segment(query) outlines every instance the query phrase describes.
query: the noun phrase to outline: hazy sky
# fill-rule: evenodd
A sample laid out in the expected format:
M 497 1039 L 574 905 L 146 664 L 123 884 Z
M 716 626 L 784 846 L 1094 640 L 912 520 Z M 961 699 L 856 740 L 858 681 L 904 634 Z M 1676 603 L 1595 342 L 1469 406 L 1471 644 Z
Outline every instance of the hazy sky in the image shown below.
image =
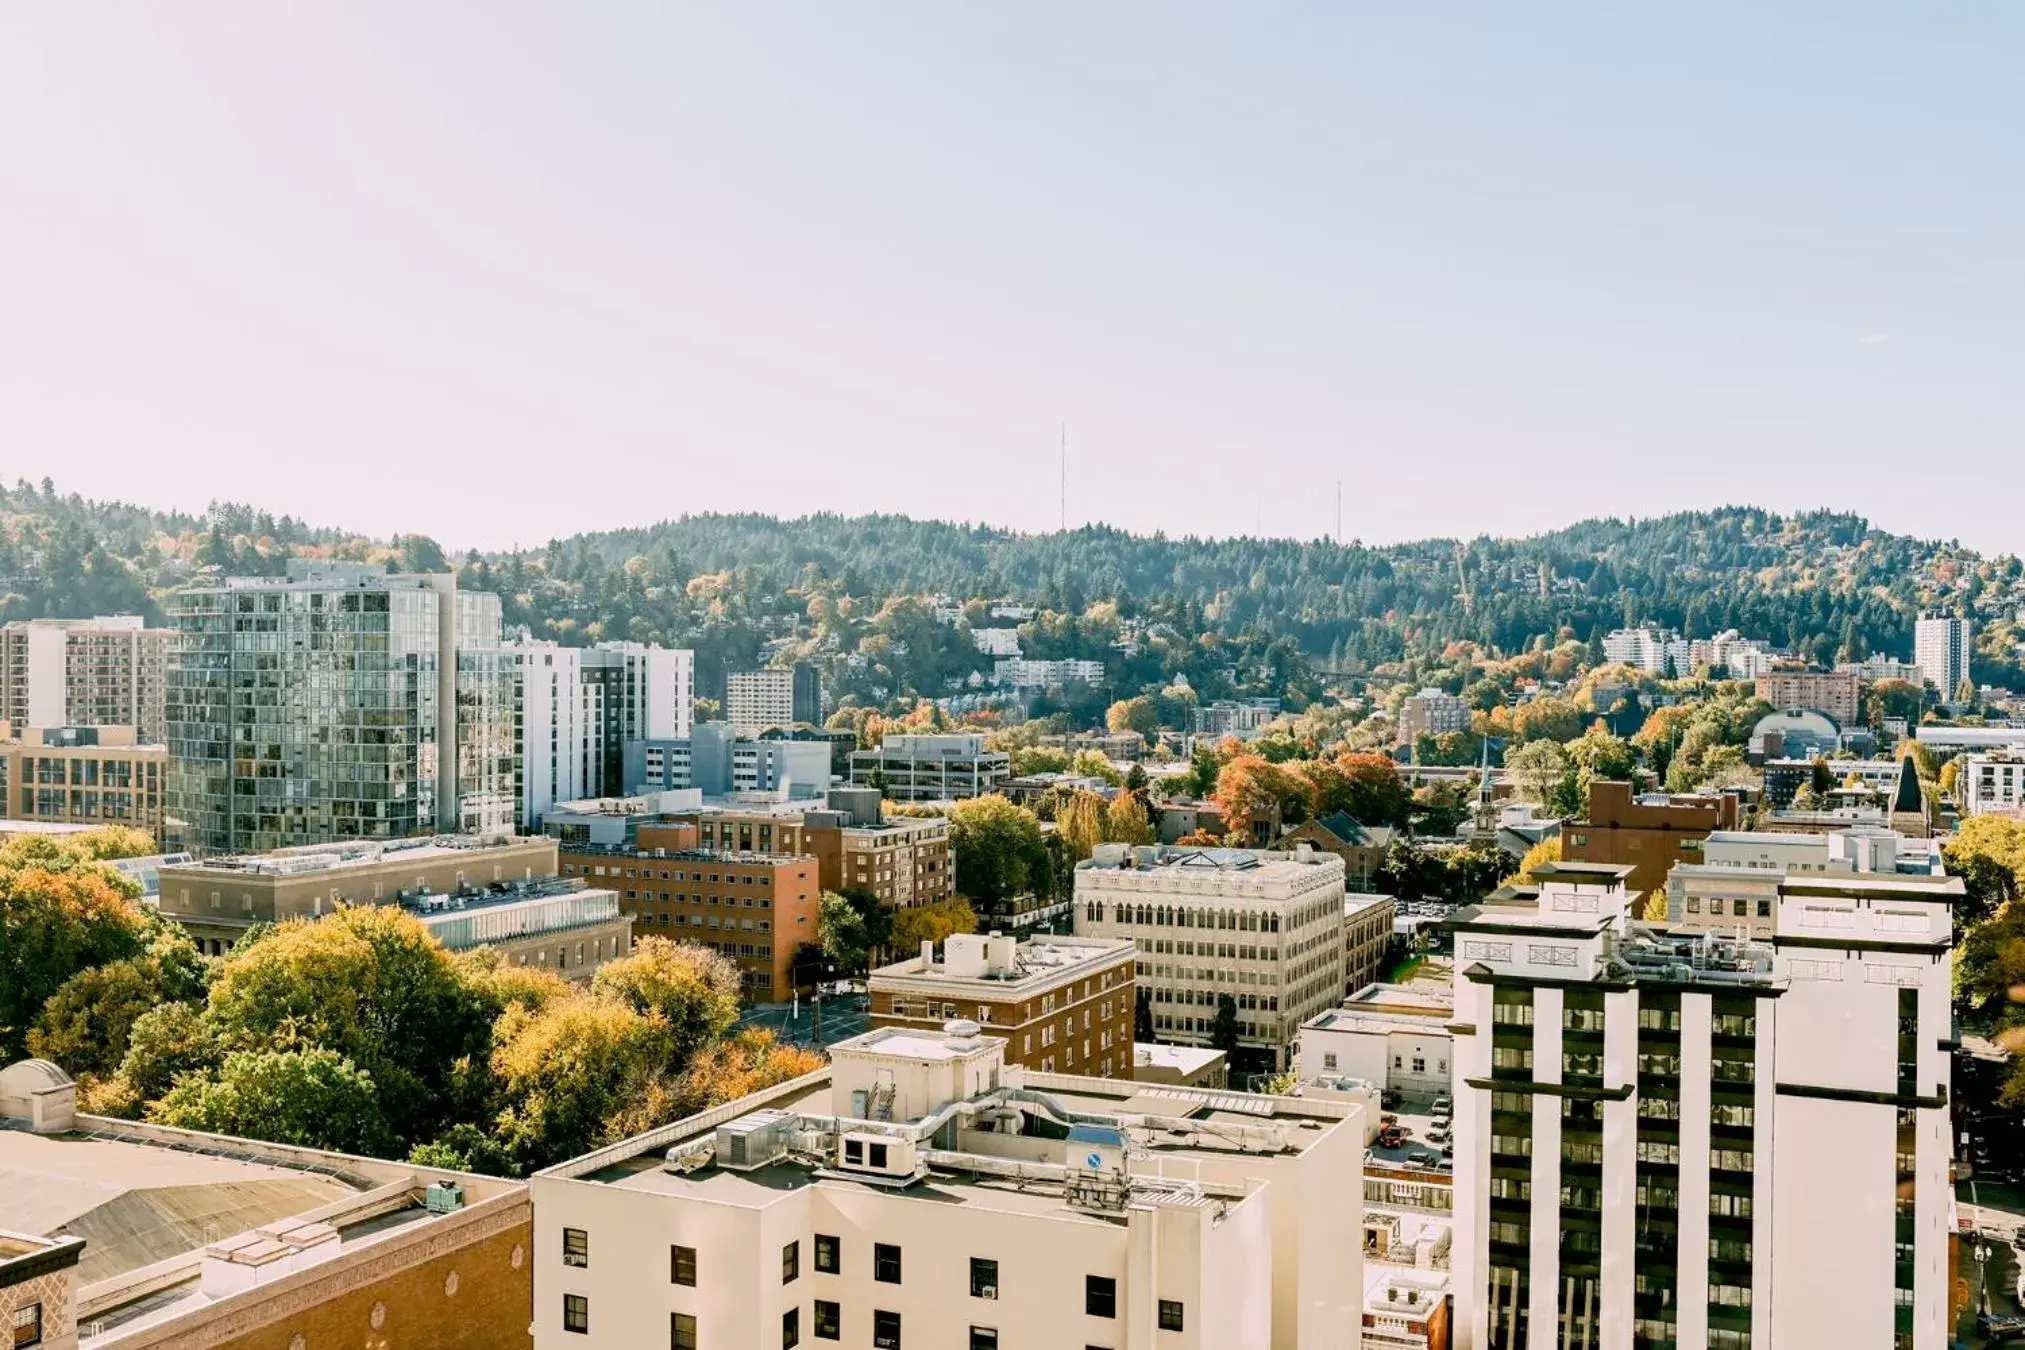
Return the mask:
M 703 510 L 886 510 L 1048 529 L 1058 520 L 1057 426 L 1070 430 L 1069 519 L 1172 532 L 1326 534 L 1340 476 L 1349 537 L 1531 532 L 1581 517 L 1729 503 L 1853 508 L 1892 528 L 2015 550 L 2025 482 L 2024 4 L 1444 4 L 646 3 L 55 3 L 0 6 L 0 474 L 190 510 L 226 496 L 326 523 L 488 547 Z

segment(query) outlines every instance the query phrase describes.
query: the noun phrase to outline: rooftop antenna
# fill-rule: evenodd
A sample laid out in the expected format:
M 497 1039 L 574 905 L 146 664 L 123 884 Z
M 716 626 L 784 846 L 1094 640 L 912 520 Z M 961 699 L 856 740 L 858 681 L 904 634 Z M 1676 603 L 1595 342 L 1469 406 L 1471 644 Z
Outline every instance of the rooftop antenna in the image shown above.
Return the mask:
M 1060 475 L 1060 530 L 1066 532 L 1066 422 L 1061 424 Z

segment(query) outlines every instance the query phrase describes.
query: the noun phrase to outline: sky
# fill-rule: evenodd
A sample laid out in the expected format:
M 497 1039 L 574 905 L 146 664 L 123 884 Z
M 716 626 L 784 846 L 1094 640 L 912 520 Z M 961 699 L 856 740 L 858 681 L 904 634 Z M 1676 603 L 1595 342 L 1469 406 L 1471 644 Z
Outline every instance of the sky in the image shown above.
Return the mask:
M 2012 3 L 1555 4 L 831 3 L 81 3 L 0 5 L 0 477 L 191 511 L 224 499 L 375 534 L 422 531 L 453 547 L 499 547 L 704 511 L 889 511 L 1044 531 L 1063 518 L 1059 445 L 1067 427 L 1067 520 L 1178 534 L 1329 535 L 1368 541 L 1533 533 L 1579 519 L 1731 504 L 1858 510 L 1888 529 L 2014 551 L 2025 480 L 2025 184 L 2016 144 L 2025 120 L 2025 7 Z

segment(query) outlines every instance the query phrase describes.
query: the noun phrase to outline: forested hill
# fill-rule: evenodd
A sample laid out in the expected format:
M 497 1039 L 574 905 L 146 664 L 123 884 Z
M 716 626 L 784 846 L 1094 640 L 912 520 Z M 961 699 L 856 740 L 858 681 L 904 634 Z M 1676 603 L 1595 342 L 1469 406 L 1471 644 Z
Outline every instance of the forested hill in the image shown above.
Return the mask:
M 1261 645 L 1291 637 L 1309 657 L 1376 663 L 1466 638 L 1507 653 L 1565 629 L 1585 639 L 1629 621 L 1655 620 L 1700 636 L 1728 628 L 1827 657 L 1839 650 L 1909 652 L 1912 617 L 1929 604 L 2008 618 L 2025 596 L 2019 562 L 1886 533 L 1853 515 L 1728 508 L 1638 521 L 1599 519 L 1528 537 L 1370 546 L 1319 541 L 1142 537 L 1101 526 L 1037 535 L 899 517 L 698 515 L 638 528 L 574 536 L 518 553 L 464 556 L 469 580 L 501 591 L 510 621 L 571 643 L 609 637 L 680 643 L 731 629 L 791 637 L 853 613 L 860 627 L 898 597 L 1012 598 L 1078 618 L 1100 605 L 1109 622 L 1136 618 L 1170 626 L 1187 640 L 1208 633 Z M 196 578 L 281 572 L 292 553 L 358 558 L 423 569 L 448 565 L 429 534 L 455 539 L 456 520 L 416 520 L 422 533 L 377 541 L 226 503 L 198 517 L 60 495 L 47 481 L 0 490 L 0 618 L 159 607 L 154 597 Z M 747 642 L 732 641 L 725 659 L 745 660 Z

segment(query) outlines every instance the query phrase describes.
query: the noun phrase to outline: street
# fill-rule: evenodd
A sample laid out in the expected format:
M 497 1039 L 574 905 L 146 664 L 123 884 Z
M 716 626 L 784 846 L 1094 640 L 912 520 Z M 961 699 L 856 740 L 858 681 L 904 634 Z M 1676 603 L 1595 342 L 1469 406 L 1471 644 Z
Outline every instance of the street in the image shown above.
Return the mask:
M 773 1031 L 778 1040 L 807 1047 L 825 1047 L 869 1029 L 866 996 L 860 993 L 822 999 L 820 1010 L 820 1035 L 817 1028 L 817 1009 L 814 1001 L 805 999 L 800 1002 L 798 1017 L 792 1003 L 774 1003 L 755 1005 L 741 1013 L 736 1029 L 763 1027 Z

